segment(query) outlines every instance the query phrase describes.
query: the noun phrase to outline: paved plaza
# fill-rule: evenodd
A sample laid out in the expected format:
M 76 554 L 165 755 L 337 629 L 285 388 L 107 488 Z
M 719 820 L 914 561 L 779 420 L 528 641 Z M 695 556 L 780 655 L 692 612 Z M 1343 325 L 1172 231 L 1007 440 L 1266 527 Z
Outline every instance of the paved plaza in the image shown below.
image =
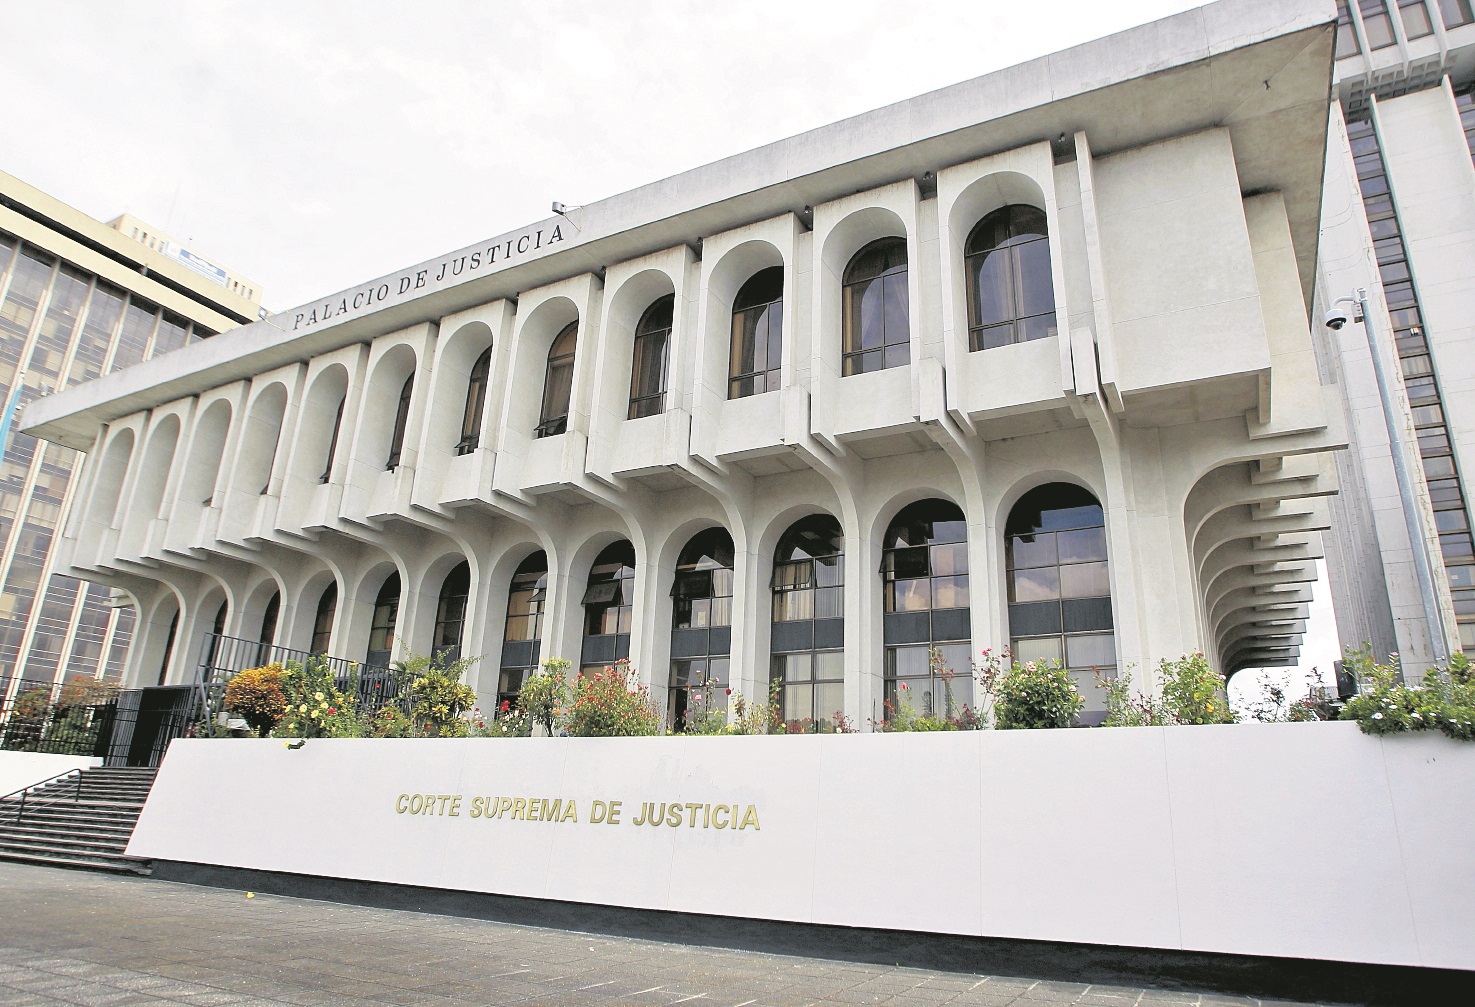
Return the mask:
M 686 1002 L 698 1007 L 801 1007 L 812 1004 L 1002 1007 L 1009 1005 L 1267 1004 L 1289 1002 L 935 971 L 695 947 L 272 896 L 0 862 L 0 1007 L 36 1007 L 58 1004 L 110 1007 L 149 1003 L 371 1007 L 432 1004 L 669 1005 Z

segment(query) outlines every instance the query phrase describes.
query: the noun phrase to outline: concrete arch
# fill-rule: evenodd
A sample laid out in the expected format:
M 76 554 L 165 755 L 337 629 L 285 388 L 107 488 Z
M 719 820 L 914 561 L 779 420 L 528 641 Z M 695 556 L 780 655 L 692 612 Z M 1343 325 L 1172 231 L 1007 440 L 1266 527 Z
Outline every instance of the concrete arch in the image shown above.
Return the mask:
M 159 589 L 155 597 L 140 610 L 143 614 L 135 626 L 133 645 L 139 651 L 135 665 L 135 687 L 163 684 L 183 680 L 181 670 L 187 666 L 181 632 L 186 620 L 185 598 L 174 586 L 165 582 L 157 582 Z
M 243 592 L 243 603 L 231 619 L 236 628 L 234 636 L 251 641 L 259 641 L 264 627 L 264 620 L 271 597 L 275 595 L 278 600 L 278 624 L 268 644 L 274 644 L 280 635 L 287 596 L 283 582 L 274 571 L 262 569 L 259 577 L 253 576 Z
M 460 438 L 472 370 L 481 355 L 493 349 L 494 335 L 486 321 L 474 320 L 461 325 L 438 341 L 432 377 L 435 393 L 429 402 L 426 424 L 425 448 L 434 457 L 443 459 L 451 457 Z M 487 387 L 479 414 L 479 446 L 489 446 L 495 441 L 491 389 L 491 364 L 489 360 Z
M 575 375 L 579 369 L 578 361 L 593 351 L 590 341 L 591 333 L 587 332 L 576 303 L 570 296 L 558 294 L 547 297 L 536 305 L 518 325 L 514 350 L 515 364 L 509 387 L 536 390 L 533 394 L 510 395 L 508 405 L 508 427 L 530 437 L 539 422 L 545 389 L 548 354 L 555 338 L 571 323 L 581 322 L 575 352 Z M 570 398 L 570 417 L 581 410 L 577 397 L 577 380 Z
M 336 430 L 337 443 L 334 447 L 335 428 L 339 425 L 340 409 L 346 413 L 346 400 L 350 379 L 349 372 L 343 364 L 335 362 L 323 368 L 310 385 L 305 396 L 298 424 L 297 444 L 293 456 L 293 477 L 310 485 L 326 480 L 330 446 L 334 446 L 333 464 L 336 469 L 338 459 L 346 454 L 347 439 L 341 429 Z
M 826 235 L 819 257 L 819 270 L 811 296 L 818 302 L 817 330 L 812 337 L 818 341 L 817 352 L 825 367 L 837 375 L 842 373 L 843 329 L 843 284 L 845 272 L 856 255 L 870 243 L 880 239 L 894 237 L 906 240 L 907 252 L 909 305 L 908 316 L 908 339 L 914 359 L 918 348 L 918 294 L 920 287 L 913 268 L 917 260 L 916 236 L 909 233 L 906 223 L 892 208 L 875 205 L 855 208 L 840 220 Z
M 92 495 L 91 518 L 104 527 L 111 527 L 116 525 L 120 507 L 122 489 L 132 457 L 135 440 L 134 430 L 126 428 L 113 435 L 104 448 L 96 482 Z
M 340 571 L 326 561 L 322 567 L 308 574 L 293 593 L 293 618 L 280 637 L 284 646 L 294 650 L 307 651 L 310 647 L 318 608 L 323 594 L 330 585 L 336 587 L 339 601 L 344 597 L 343 579 Z M 334 657 L 337 641 L 335 631 L 330 638 L 328 654 Z
M 446 548 L 437 551 L 430 560 L 412 570 L 410 582 L 402 581 L 399 624 L 400 628 L 399 638 L 406 648 L 406 654 L 430 656 L 440 593 L 446 578 L 453 569 L 463 563 L 467 564 L 470 577 L 468 596 L 467 620 L 472 618 L 471 600 L 475 598 L 480 587 L 479 564 L 475 556 L 457 548 Z M 475 656 L 465 652 L 467 626 L 463 625 L 463 656 Z
M 676 279 L 662 269 L 652 267 L 641 270 L 607 293 L 602 323 L 605 365 L 597 378 L 596 396 L 606 409 L 623 417 L 626 413 L 632 378 L 634 331 L 647 309 L 662 297 L 676 295 Z M 666 345 L 668 371 L 666 400 L 663 404 L 663 411 L 672 407 L 672 377 L 669 367 L 676 339 L 681 335 L 681 313 L 679 307 L 673 313 L 673 329 Z
M 1086 490 L 1094 496 L 1105 512 L 1107 495 L 1106 488 L 1099 478 L 1093 478 L 1080 472 L 1066 469 L 1045 469 L 1020 477 L 998 496 L 993 518 L 993 525 L 1002 534 L 1010 514 L 1022 497 L 1032 490 L 1051 483 L 1064 483 L 1074 485 Z M 1110 535 L 1107 548 L 1111 549 Z M 1002 564 L 1002 548 L 1000 552 Z
M 127 517 L 124 523 L 122 551 L 136 555 L 144 553 L 148 545 L 150 525 L 162 515 L 165 492 L 178 445 L 181 423 L 177 414 L 170 413 L 161 418 L 147 436 L 141 462 L 135 479 Z
M 704 345 L 701 359 L 705 361 L 700 379 L 712 389 L 722 389 L 720 398 L 727 399 L 727 377 L 730 364 L 730 334 L 733 302 L 742 285 L 761 270 L 776 266 L 784 268 L 784 298 L 786 305 L 792 302 L 794 289 L 793 264 L 786 261 L 781 250 L 770 241 L 755 238 L 736 245 L 730 249 L 709 269 L 706 282 L 707 310 L 707 329 L 702 335 Z M 786 361 L 791 358 L 788 349 L 796 334 L 785 330 L 783 338 L 786 347 L 783 357 Z M 784 373 L 782 383 L 786 385 L 792 381 L 792 374 Z M 793 317 L 793 310 L 786 308 L 785 317 Z
M 956 256 L 960 277 L 963 252 L 969 235 L 977 224 L 988 214 L 1007 205 L 1024 204 L 1049 212 L 1044 188 L 1040 181 L 1023 172 L 1015 170 L 992 171 L 976 179 L 963 188 L 954 201 L 949 213 L 950 232 L 953 237 L 953 247 L 946 251 Z M 1052 241 L 1059 236 L 1051 234 Z
M 334 634 L 336 648 L 350 660 L 360 662 L 365 660 L 377 595 L 391 574 L 399 574 L 401 612 L 396 621 L 395 644 L 392 651 L 394 659 L 403 658 L 404 651 L 399 637 L 403 620 L 404 595 L 409 573 L 402 560 L 387 553 L 379 553 L 378 557 L 370 556 L 365 565 L 352 580 L 349 590 L 340 595 L 338 616 Z
M 238 451 L 234 486 L 244 494 L 258 494 L 266 491 L 269 485 L 278 449 L 288 398 L 288 388 L 281 381 L 272 381 L 256 394 L 248 407 L 246 422 Z
M 233 411 L 228 400 L 221 398 L 211 403 L 204 411 L 194 425 L 178 494 L 179 507 L 209 506 L 214 500 L 230 427 L 233 417 Z
M 401 341 L 388 348 L 377 361 L 366 384 L 357 435 L 357 458 L 373 471 L 382 471 L 386 465 L 397 416 L 399 399 L 406 380 L 417 375 L 418 357 L 413 347 Z M 413 431 L 406 429 L 404 438 L 406 446 L 414 443 Z

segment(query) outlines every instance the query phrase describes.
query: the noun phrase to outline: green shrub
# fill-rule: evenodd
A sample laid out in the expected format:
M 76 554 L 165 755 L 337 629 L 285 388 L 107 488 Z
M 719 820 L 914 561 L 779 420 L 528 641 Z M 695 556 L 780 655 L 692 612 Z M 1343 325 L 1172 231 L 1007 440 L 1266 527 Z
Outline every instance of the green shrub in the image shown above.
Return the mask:
M 1228 703 L 1225 679 L 1213 670 L 1204 654 L 1197 651 L 1174 660 L 1163 659 L 1159 664 L 1158 675 L 1163 697 L 1163 705 L 1173 723 L 1188 725 L 1221 724 L 1234 723 L 1236 718 Z
M 942 710 L 936 710 L 929 701 L 920 710 L 913 704 L 908 683 L 899 682 L 895 696 L 883 703 L 884 717 L 879 721 L 871 720 L 873 730 L 889 733 L 980 730 L 989 726 L 976 708 L 956 700 L 953 685 L 959 674 L 945 662 L 940 650 L 935 648 L 930 651 L 929 660 L 933 680 L 941 683 L 943 695 Z M 983 666 L 970 669 L 970 679 L 979 678 L 983 692 L 988 693 L 996 682 L 999 670 L 999 659 L 985 648 Z
M 446 662 L 442 652 L 430 657 L 414 655 L 394 666 L 393 671 L 400 680 L 410 682 L 412 699 L 411 715 L 416 725 L 427 737 L 465 737 L 469 735 L 469 725 L 465 715 L 474 707 L 476 700 L 475 692 L 461 681 L 463 674 L 478 659 L 466 658 Z
M 1021 665 L 1016 661 L 992 680 L 994 724 L 999 730 L 1071 727 L 1084 705 L 1084 699 L 1063 666 L 1056 661 L 1032 661 Z
M 532 725 L 541 726 L 549 736 L 556 735 L 561 722 L 568 712 L 571 694 L 566 675 L 571 666 L 569 661 L 558 657 L 544 662 L 540 670 L 527 678 L 518 694 L 517 709 L 523 713 Z M 499 717 L 504 718 L 513 711 L 499 711 Z
M 634 678 L 633 670 L 627 661 L 620 661 L 590 675 L 578 677 L 573 686 L 573 696 L 567 723 L 567 734 L 577 737 L 619 737 L 656 735 L 660 733 L 661 719 L 651 706 L 647 689 Z
M 1125 669 L 1118 672 L 1116 677 L 1096 676 L 1097 684 L 1106 694 L 1107 713 L 1102 725 L 1107 727 L 1164 726 L 1174 722 L 1162 701 L 1150 695 L 1143 696 L 1131 689 L 1131 673 Z

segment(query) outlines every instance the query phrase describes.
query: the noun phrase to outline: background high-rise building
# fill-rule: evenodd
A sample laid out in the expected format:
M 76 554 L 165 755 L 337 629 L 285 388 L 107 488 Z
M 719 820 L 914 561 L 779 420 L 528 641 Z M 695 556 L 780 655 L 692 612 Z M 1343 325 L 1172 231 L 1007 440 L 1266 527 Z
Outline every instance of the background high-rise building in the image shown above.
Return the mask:
M 52 541 L 71 499 L 78 452 L 19 433 L 11 420 L 34 397 L 129 366 L 258 317 L 260 286 L 197 256 L 199 263 L 225 274 L 225 282 L 185 259 L 183 246 L 161 235 L 168 247 L 151 247 L 119 228 L 101 223 L 7 174 L 0 173 L 0 415 L 5 447 L 0 468 L 0 697 L 15 689 L 15 680 L 54 681 L 77 676 L 117 676 L 121 671 L 135 622 L 132 606 L 112 607 L 110 590 L 53 573 Z M 133 228 L 141 223 L 126 215 L 113 223 Z
M 1413 547 L 1397 489 L 1387 433 L 1362 325 L 1322 331 L 1321 364 L 1328 379 L 1344 385 L 1350 450 L 1338 454 L 1340 493 L 1332 499 L 1327 561 L 1343 643 L 1370 643 L 1376 653 L 1399 652 L 1410 669 L 1426 668 L 1442 650 L 1475 649 L 1475 553 L 1471 532 L 1471 478 L 1475 476 L 1475 173 L 1471 143 L 1475 128 L 1475 15 L 1470 0 L 1365 0 L 1339 4 L 1335 80 L 1325 179 L 1317 290 L 1318 312 L 1361 287 L 1368 289 L 1372 327 L 1393 380 L 1397 432 L 1408 448 L 1422 551 Z M 1434 619 L 1425 612 L 1416 577 L 1421 554 L 1426 556 L 1434 591 Z

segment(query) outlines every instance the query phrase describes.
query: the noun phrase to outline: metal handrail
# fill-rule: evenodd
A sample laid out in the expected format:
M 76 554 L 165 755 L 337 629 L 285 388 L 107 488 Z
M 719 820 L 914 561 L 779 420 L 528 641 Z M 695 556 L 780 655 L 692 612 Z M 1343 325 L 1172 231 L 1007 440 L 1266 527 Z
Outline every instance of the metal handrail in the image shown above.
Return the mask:
M 50 777 L 4 795 L 0 795 L 0 809 L 9 810 L 4 808 L 4 803 L 19 795 L 20 800 L 15 810 L 14 824 L 19 824 L 23 819 L 28 797 L 33 790 L 44 788 L 73 775 L 77 777 L 76 789 L 71 799 L 73 803 L 79 803 L 85 769 L 77 768 Z M 39 803 L 47 804 L 55 803 L 57 799 L 49 798 L 31 798 L 32 807 Z

